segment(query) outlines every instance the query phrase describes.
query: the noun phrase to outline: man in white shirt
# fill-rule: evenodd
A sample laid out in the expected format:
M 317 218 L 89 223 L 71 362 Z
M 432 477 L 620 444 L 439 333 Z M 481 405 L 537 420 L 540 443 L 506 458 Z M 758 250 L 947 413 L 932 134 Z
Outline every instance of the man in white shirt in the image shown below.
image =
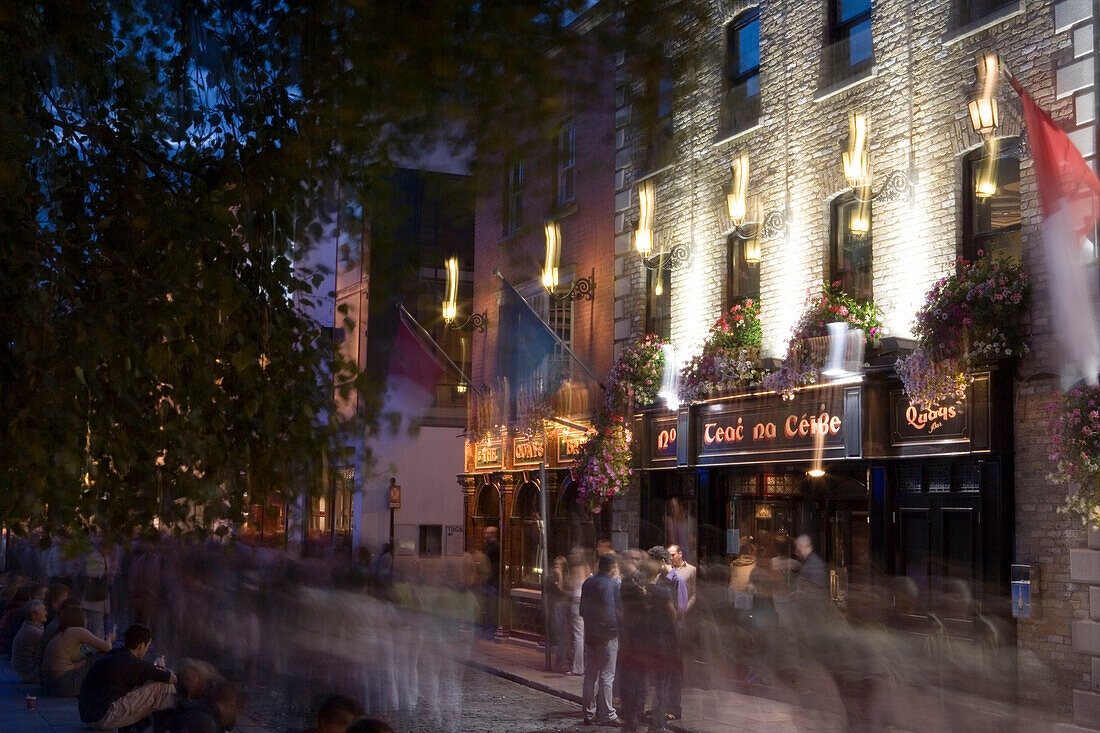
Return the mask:
M 679 608 L 678 621 L 680 641 L 679 655 L 671 673 L 668 712 L 672 719 L 680 719 L 682 714 L 683 658 L 683 653 L 688 641 L 688 617 L 696 602 L 696 568 L 684 559 L 681 546 L 671 545 L 667 547 L 671 560 L 672 568 L 680 578 L 687 591 L 687 602 Z

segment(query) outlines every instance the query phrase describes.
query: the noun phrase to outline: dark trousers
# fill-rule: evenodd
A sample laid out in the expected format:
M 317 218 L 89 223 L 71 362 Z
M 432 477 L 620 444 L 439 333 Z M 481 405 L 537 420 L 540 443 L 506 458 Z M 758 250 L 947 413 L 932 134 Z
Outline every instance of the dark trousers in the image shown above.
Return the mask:
M 642 725 L 647 695 L 647 660 L 642 650 L 635 648 L 620 648 L 619 665 L 615 681 L 620 685 L 620 699 L 619 716 L 627 729 L 635 729 Z
M 683 660 L 683 648 L 680 644 L 671 653 L 668 666 L 669 674 L 667 707 L 666 711 L 678 717 L 682 717 Z
M 651 712 L 652 716 L 649 729 L 651 733 L 666 730 L 666 715 L 670 710 L 671 683 L 675 661 L 672 655 L 668 657 L 658 660 L 651 667 L 653 681 L 655 689 L 654 702 Z

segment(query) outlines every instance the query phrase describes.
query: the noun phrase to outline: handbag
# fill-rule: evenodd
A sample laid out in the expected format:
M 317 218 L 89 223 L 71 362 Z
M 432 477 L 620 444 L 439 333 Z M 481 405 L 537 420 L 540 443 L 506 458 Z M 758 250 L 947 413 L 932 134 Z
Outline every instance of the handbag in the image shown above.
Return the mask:
M 107 600 L 109 596 L 109 586 L 106 577 L 97 577 L 99 578 L 89 577 L 86 581 L 84 596 L 85 600 L 89 602 L 99 602 Z

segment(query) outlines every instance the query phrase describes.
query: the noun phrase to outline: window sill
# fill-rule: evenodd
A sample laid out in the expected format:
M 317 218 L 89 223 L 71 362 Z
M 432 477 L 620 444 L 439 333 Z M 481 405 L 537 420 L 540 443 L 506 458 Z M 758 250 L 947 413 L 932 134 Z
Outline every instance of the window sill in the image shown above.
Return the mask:
M 813 99 L 814 102 L 820 102 L 825 101 L 868 82 L 877 77 L 877 67 L 872 65 L 840 81 L 818 89 L 814 94 Z
M 553 220 L 561 220 L 569 217 L 577 213 L 578 209 L 578 206 L 575 199 L 574 200 L 560 204 L 553 209 L 551 213 Z
M 504 234 L 497 240 L 497 244 L 503 244 L 518 239 L 524 235 L 524 229 L 521 225 L 521 227 L 511 232 Z
M 670 163 L 666 165 L 642 172 L 635 179 L 635 184 L 639 183 L 645 180 L 656 177 L 665 172 L 673 168 L 676 164 L 674 163 Z
M 711 144 L 716 147 L 724 145 L 749 135 L 763 128 L 763 122 L 759 120 L 751 126 L 741 130 L 732 132 L 726 131 L 720 131 L 715 139 Z
M 1008 20 L 1024 13 L 1025 0 L 1018 0 L 1015 2 L 1000 8 L 974 21 L 944 33 L 940 38 L 940 42 L 945 45 L 949 45 L 960 42 L 965 39 L 996 26 Z

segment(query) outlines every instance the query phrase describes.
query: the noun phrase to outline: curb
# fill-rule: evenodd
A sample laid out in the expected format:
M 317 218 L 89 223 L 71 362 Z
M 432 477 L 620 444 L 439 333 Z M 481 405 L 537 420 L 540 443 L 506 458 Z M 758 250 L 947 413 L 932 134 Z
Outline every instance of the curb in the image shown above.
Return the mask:
M 539 682 L 525 678 L 510 672 L 470 659 L 466 659 L 461 662 L 472 668 L 510 681 L 579 705 L 583 702 L 581 696 L 561 690 Z M 668 723 L 665 728 L 676 733 L 694 733 L 694 731 L 674 723 Z

